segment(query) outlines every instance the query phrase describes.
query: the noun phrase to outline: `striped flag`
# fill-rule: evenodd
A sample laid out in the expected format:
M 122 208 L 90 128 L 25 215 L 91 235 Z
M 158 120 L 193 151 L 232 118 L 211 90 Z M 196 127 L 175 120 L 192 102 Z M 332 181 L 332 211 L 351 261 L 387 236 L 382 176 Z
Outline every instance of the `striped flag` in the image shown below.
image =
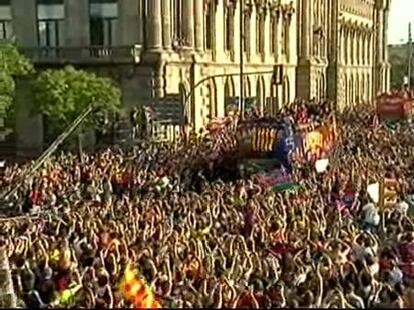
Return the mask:
M 138 278 L 134 270 L 131 266 L 127 266 L 122 280 L 120 286 L 120 290 L 123 297 L 129 302 L 133 304 L 135 308 L 140 309 L 157 309 L 162 308 L 161 304 L 156 300 L 152 291 L 150 287 L 146 284 L 144 280 Z

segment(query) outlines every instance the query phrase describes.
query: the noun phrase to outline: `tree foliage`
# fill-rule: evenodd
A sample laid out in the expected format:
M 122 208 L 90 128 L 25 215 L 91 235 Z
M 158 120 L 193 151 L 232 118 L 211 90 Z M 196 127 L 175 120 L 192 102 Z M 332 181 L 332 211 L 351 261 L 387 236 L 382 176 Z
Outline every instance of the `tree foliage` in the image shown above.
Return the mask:
M 404 78 L 408 73 L 408 50 L 406 45 L 398 45 L 394 46 L 389 46 L 389 60 L 391 64 L 391 88 L 399 88 L 403 85 Z
M 37 79 L 33 81 L 33 87 L 35 98 L 35 104 L 36 110 L 46 116 L 53 126 L 56 126 L 62 129 L 70 124 L 92 103 L 94 107 L 94 113 L 85 120 L 86 126 L 96 126 L 100 118 L 109 113 L 117 112 L 121 104 L 121 93 L 118 87 L 108 78 L 99 77 L 92 73 L 81 70 L 77 70 L 70 66 L 57 70 L 45 70 L 38 75 Z
M 11 42 L 4 42 L 0 41 L 0 111 L 8 110 L 12 106 L 15 87 L 14 77 L 25 76 L 29 74 L 34 72 L 33 66 L 29 59 L 28 59 L 19 52 L 15 45 Z

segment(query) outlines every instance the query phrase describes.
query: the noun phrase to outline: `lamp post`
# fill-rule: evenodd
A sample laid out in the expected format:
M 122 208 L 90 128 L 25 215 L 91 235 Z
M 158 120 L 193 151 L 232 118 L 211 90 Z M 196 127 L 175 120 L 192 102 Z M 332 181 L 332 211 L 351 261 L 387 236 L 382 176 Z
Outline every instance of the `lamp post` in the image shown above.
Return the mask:
M 239 109 L 242 116 L 244 115 L 244 62 L 244 6 L 244 0 L 240 0 L 239 17 L 240 45 L 239 43 L 240 55 L 240 96 Z
M 409 23 L 408 28 L 408 84 L 408 88 L 412 87 L 411 86 L 411 80 L 412 62 L 412 38 L 411 27 L 411 23 Z

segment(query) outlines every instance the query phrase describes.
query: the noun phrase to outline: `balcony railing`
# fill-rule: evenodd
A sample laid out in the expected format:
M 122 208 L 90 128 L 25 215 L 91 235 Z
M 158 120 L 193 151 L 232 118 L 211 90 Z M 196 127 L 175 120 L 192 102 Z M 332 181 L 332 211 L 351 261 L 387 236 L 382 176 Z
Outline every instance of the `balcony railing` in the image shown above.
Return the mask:
M 135 45 L 133 46 L 94 46 L 72 47 L 42 47 L 26 48 L 22 49 L 22 52 L 35 63 L 40 64 L 61 64 L 72 63 L 76 64 L 101 63 L 123 63 L 127 64 L 132 63 L 139 63 L 142 49 L 140 45 Z

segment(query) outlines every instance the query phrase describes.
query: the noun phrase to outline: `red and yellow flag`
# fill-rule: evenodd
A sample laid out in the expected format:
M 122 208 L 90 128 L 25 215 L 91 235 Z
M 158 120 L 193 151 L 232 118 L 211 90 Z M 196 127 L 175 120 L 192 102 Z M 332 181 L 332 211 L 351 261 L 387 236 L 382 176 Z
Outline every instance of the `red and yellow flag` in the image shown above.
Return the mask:
M 120 286 L 120 290 L 123 296 L 127 301 L 131 303 L 138 309 L 157 309 L 162 308 L 160 303 L 156 300 L 154 295 L 150 287 L 146 284 L 144 280 L 138 278 L 135 272 L 131 266 L 127 266 L 122 280 Z

